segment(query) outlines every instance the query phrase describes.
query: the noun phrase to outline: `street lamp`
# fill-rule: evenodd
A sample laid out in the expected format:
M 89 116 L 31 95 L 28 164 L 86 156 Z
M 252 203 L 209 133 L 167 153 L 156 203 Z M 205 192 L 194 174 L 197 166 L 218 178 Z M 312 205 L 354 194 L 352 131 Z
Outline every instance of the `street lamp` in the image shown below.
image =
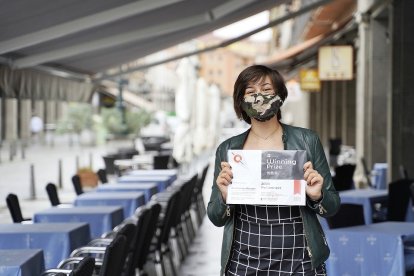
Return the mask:
M 119 92 L 116 105 L 117 107 L 121 113 L 121 128 L 123 133 L 126 134 L 127 130 L 126 119 L 126 114 L 125 105 L 123 99 L 123 89 L 126 84 L 127 86 L 129 82 L 128 79 L 123 79 L 122 76 L 119 80 L 118 85 L 119 83 Z

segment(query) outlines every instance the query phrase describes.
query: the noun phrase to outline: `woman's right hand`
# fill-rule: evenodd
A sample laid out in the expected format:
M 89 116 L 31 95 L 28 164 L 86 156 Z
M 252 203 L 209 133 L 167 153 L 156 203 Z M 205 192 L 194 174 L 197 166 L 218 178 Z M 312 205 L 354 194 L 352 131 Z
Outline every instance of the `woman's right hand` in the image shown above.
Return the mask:
M 228 185 L 230 185 L 232 181 L 233 176 L 230 164 L 227 162 L 221 162 L 221 170 L 216 180 L 216 183 L 222 195 L 224 202 L 226 202 L 227 197 Z

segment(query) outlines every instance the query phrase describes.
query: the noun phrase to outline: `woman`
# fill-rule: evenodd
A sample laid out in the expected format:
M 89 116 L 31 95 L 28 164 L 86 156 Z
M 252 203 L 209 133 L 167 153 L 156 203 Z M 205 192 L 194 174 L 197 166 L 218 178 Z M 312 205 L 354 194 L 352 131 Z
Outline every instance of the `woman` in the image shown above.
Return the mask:
M 216 154 L 214 180 L 211 197 L 207 209 L 210 220 L 218 227 L 224 226 L 221 261 L 221 275 L 326 275 L 324 263 L 329 255 L 329 249 L 322 229 L 316 215 L 324 217 L 334 215 L 338 210 L 340 203 L 339 197 L 333 186 L 329 169 L 322 146 L 317 135 L 310 130 L 286 125 L 280 122 L 281 116 L 280 107 L 288 95 L 282 76 L 275 70 L 259 65 L 254 65 L 242 71 L 235 82 L 233 96 L 235 112 L 239 118 L 251 124 L 251 128 L 242 134 L 230 138 L 219 145 Z M 308 160 L 303 167 L 306 183 L 306 206 L 257 205 L 226 205 L 227 191 L 233 177 L 231 168 L 227 160 L 227 152 L 231 149 L 256 150 L 306 150 Z

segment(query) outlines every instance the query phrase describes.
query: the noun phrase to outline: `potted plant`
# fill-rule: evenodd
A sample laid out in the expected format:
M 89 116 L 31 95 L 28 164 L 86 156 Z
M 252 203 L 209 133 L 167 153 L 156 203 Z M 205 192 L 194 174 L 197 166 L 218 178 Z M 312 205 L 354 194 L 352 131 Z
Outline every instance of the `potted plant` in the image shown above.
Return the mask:
M 78 169 L 77 174 L 80 178 L 81 185 L 84 187 L 96 187 L 98 184 L 98 180 L 99 180 L 98 176 L 91 168 L 87 167 L 83 167 Z
M 151 121 L 151 114 L 143 110 L 126 110 L 125 117 L 125 121 L 123 124 L 122 118 L 122 114 L 120 110 L 116 108 L 102 108 L 101 112 L 104 126 L 106 127 L 108 133 L 116 137 L 125 137 L 129 135 L 137 136 L 141 128 L 146 125 Z

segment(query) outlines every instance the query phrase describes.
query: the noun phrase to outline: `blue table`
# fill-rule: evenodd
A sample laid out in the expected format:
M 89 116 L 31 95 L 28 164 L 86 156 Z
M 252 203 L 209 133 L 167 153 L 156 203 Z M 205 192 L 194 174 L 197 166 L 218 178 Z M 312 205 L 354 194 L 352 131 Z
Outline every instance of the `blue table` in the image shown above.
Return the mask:
M 328 275 L 391 275 L 396 276 L 401 275 L 405 275 L 405 269 L 406 263 L 412 261 L 411 256 L 404 255 L 404 243 L 410 243 L 414 241 L 414 223 L 404 222 L 386 222 L 352 227 L 340 228 L 332 230 L 326 232 L 327 238 L 331 251 L 330 256 L 326 263 L 327 267 Z
M 154 175 L 160 176 L 164 176 L 164 175 L 177 177 L 178 170 L 174 169 L 161 169 L 159 170 L 152 169 L 148 170 L 133 170 L 128 172 L 127 175 L 143 176 Z
M 96 190 L 98 192 L 144 192 L 146 201 L 148 203 L 152 196 L 158 192 L 158 184 L 155 182 L 144 182 L 146 183 L 125 184 L 119 183 L 107 184 L 98 186 Z
M 76 206 L 123 206 L 124 218 L 134 215 L 135 210 L 139 207 L 145 204 L 145 195 L 143 192 L 139 192 L 117 193 L 90 192 L 88 193 L 84 193 L 80 195 L 75 199 L 74 204 Z
M 67 222 L 84 222 L 89 223 L 92 238 L 100 237 L 104 233 L 110 231 L 116 226 L 122 222 L 124 218 L 123 213 L 123 208 L 120 206 L 89 206 L 85 207 L 81 207 L 61 208 L 53 207 L 43 211 L 35 213 L 33 219 L 35 223 L 44 223 Z
M 122 176 L 117 179 L 117 183 L 125 184 L 136 183 L 153 182 L 157 183 L 158 187 L 158 192 L 161 192 L 167 189 L 167 187 L 173 183 L 174 179 L 173 177 L 169 176 L 158 176 L 154 175 L 150 176 L 151 175 L 145 176 L 125 175 L 123 176 Z
M 44 223 L 42 224 L 0 224 L 0 249 L 42 249 L 44 254 L 46 269 L 52 268 L 56 268 L 60 261 L 68 257 L 73 250 L 86 244 L 91 240 L 89 226 L 85 223 Z
M 45 269 L 44 258 L 42 249 L 2 249 L 0 252 L 0 275 L 26 276 L 36 276 L 40 275 Z
M 341 203 L 347 203 L 358 204 L 363 205 L 365 222 L 367 224 L 372 224 L 373 205 L 376 203 L 386 204 L 388 197 L 388 190 L 364 189 L 357 189 L 355 190 L 351 190 L 343 191 L 339 192 L 339 194 L 341 199 Z

